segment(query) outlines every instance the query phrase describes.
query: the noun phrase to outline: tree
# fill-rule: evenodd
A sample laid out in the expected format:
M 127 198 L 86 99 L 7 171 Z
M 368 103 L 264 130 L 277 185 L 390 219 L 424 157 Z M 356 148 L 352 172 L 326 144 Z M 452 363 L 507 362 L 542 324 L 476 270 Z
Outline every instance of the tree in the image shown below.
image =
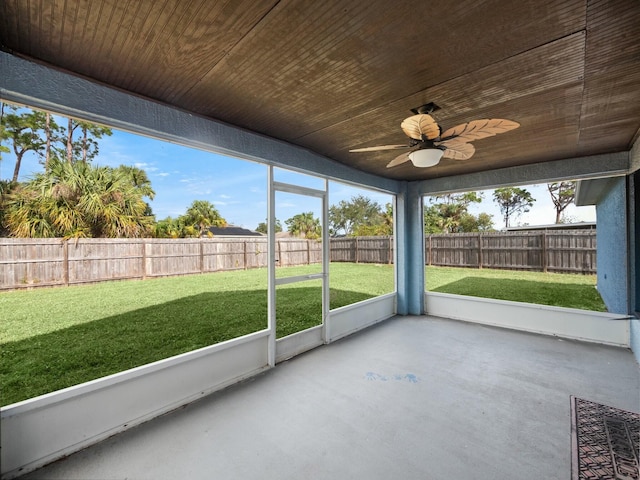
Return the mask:
M 117 169 L 125 175 L 130 180 L 132 185 L 142 196 L 147 197 L 152 200 L 156 196 L 151 186 L 151 183 L 145 170 L 138 167 L 126 165 L 120 165 Z
M 183 232 L 184 230 L 178 219 L 175 219 L 170 216 L 166 218 L 157 222 L 153 227 L 152 232 L 152 236 L 156 238 L 179 238 L 184 237 Z
M 267 234 L 268 232 L 267 220 L 264 221 L 266 222 L 260 222 L 256 228 L 255 231 L 260 233 Z M 282 232 L 282 229 L 283 231 L 282 225 L 279 219 L 275 219 L 275 233 Z
M 157 222 L 154 226 L 152 232 L 153 236 L 159 238 L 193 238 L 200 237 L 204 235 L 211 236 L 212 234 L 208 229 L 213 226 L 224 227 L 228 224 L 220 214 L 213 204 L 208 201 L 200 200 L 195 200 L 188 208 L 185 214 L 176 218 L 168 217 Z
M 62 129 L 57 123 L 53 117 L 49 112 L 44 112 L 45 118 L 44 132 L 45 140 L 44 138 L 45 144 L 43 158 L 44 156 L 43 163 L 46 171 L 49 167 L 50 162 L 53 157 L 57 156 L 55 147 L 56 143 L 61 141 Z
M 10 143 L 16 160 L 12 181 L 17 182 L 24 155 L 31 150 L 42 158 L 45 170 L 49 168 L 49 164 L 52 158 L 66 159 L 69 164 L 78 161 L 86 163 L 92 160 L 98 155 L 99 149 L 98 140 L 106 136 L 113 134 L 110 128 L 83 121 L 77 121 L 68 117 L 66 129 L 57 124 L 54 117 L 50 113 L 8 105 L 2 103 L 0 117 L 0 143 Z M 10 151 L 6 146 L 0 145 L 0 153 Z M 76 132 L 80 132 L 80 138 L 74 138 Z
M 98 142 L 96 141 L 106 136 L 112 136 L 112 131 L 110 128 L 82 121 L 77 121 L 69 117 L 66 133 L 65 131 L 65 156 L 68 163 L 79 161 L 86 163 L 94 159 L 99 153 Z M 74 140 L 74 135 L 78 129 L 82 135 L 78 140 Z
M 550 194 L 556 210 L 556 217 L 555 224 L 564 223 L 562 217 L 562 213 L 574 200 L 575 197 L 576 181 L 564 181 L 562 182 L 549 183 L 547 187 Z
M 425 233 L 452 233 L 486 231 L 492 229 L 492 216 L 485 213 L 480 213 L 477 217 L 468 212 L 469 206 L 473 203 L 480 203 L 482 200 L 482 194 L 477 192 L 467 192 L 463 193 L 455 193 L 439 195 L 429 200 L 429 205 L 425 206 L 424 215 Z
M 113 237 L 120 236 L 135 237 L 147 234 L 152 220 L 150 207 L 145 198 L 153 199 L 155 194 L 145 172 L 135 167 L 122 166 L 115 169 L 106 167 L 90 168 L 86 166 L 98 153 L 98 140 L 112 133 L 111 129 L 90 123 L 68 119 L 66 131 L 58 124 L 50 113 L 2 104 L 0 112 L 0 141 L 10 143 L 16 160 L 12 181 L 3 186 L 0 199 L 4 229 L 12 235 L 21 236 L 72 236 Z M 19 184 L 18 179 L 24 155 L 31 150 L 43 159 L 44 172 L 35 176 L 32 180 Z M 75 131 L 82 132 L 81 137 L 74 140 Z M 76 162 L 85 165 L 85 167 L 75 167 Z M 8 150 L 3 144 L 0 153 Z
M 336 235 L 341 232 L 348 236 L 359 234 L 355 232 L 366 230 L 375 230 L 377 226 L 384 222 L 383 214 L 381 206 L 367 197 L 362 195 L 353 196 L 350 201 L 341 200 L 338 205 L 332 205 L 329 209 L 329 229 L 332 235 Z
M 41 132 L 45 130 L 46 117 L 44 112 L 30 111 L 18 113 L 18 108 L 13 106 L 3 104 L 2 124 L 2 128 L 0 140 L 9 142 L 16 159 L 12 180 L 12 182 L 17 182 L 22 161 L 25 154 L 31 151 L 41 155 L 46 143 L 41 136 Z
M 493 230 L 493 216 L 484 212 L 480 212 L 477 216 L 467 213 L 461 217 L 460 222 L 460 231 L 465 232 L 488 232 Z
M 8 236 L 8 232 L 5 226 L 4 218 L 6 214 L 6 203 L 10 194 L 12 189 L 17 185 L 10 181 L 6 180 L 0 180 L 0 237 Z
M 0 163 L 2 160 L 2 153 L 9 153 L 10 149 L 4 144 L 9 137 L 9 135 L 6 129 L 4 120 L 5 116 L 5 110 L 6 104 L 0 100 Z
M 376 223 L 362 224 L 356 227 L 352 233 L 355 236 L 388 236 L 393 235 L 393 207 L 391 203 L 387 203 L 385 206 L 385 211 L 380 213 Z
M 313 212 L 308 212 L 295 215 L 284 222 L 288 227 L 288 231 L 295 236 L 300 236 L 309 239 L 317 239 L 321 237 L 321 226 L 319 218 L 313 218 Z
M 220 227 L 224 227 L 228 224 L 220 214 L 213 204 L 208 201 L 202 200 L 194 200 L 191 205 L 187 210 L 185 215 L 180 218 L 181 222 L 186 226 L 192 226 L 199 234 L 200 237 L 208 232 L 208 228 L 213 226 Z
M 4 222 L 12 237 L 141 237 L 150 233 L 153 221 L 152 217 L 146 214 L 148 205 L 139 189 L 135 188 L 130 177 L 124 170 L 107 167 L 96 167 L 81 162 L 72 164 L 51 158 L 49 170 L 36 175 L 33 179 L 17 186 L 10 194 L 4 206 L 6 210 Z
M 505 222 L 505 228 L 509 228 L 511 219 L 529 211 L 535 201 L 535 200 L 526 189 L 515 187 L 497 188 L 493 193 L 494 200 L 499 206 Z

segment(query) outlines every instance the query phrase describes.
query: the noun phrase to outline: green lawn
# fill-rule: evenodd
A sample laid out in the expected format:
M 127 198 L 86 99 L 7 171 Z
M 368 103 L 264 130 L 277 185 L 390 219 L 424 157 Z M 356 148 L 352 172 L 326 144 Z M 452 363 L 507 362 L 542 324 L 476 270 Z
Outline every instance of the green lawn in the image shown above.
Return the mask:
M 0 404 L 4 405 L 80 383 L 267 328 L 267 269 L 251 270 L 133 281 L 108 282 L 91 285 L 36 289 L 0 293 Z M 393 268 L 389 266 L 338 264 L 331 265 L 331 309 L 393 291 Z M 321 285 L 319 279 L 277 287 L 277 336 L 281 337 L 321 323 Z M 277 269 L 278 276 L 302 275 L 317 270 L 317 266 Z
M 596 311 L 606 311 L 606 307 L 595 287 L 596 283 L 596 275 L 579 275 L 485 269 L 475 269 L 444 267 L 426 267 L 426 278 L 427 290 L 437 292 L 465 295 L 515 301 Z
M 0 405 L 8 404 L 264 329 L 267 325 L 267 269 L 251 270 L 132 281 L 109 282 L 82 286 L 35 289 L 0 293 Z M 429 290 L 604 311 L 604 306 L 595 289 L 595 277 L 524 272 L 427 267 L 426 277 Z M 332 309 L 393 291 L 393 266 L 335 263 L 330 269 Z M 321 323 L 321 292 L 319 279 L 277 287 L 277 336 L 281 337 Z M 277 269 L 278 276 L 301 275 L 318 271 L 317 265 Z

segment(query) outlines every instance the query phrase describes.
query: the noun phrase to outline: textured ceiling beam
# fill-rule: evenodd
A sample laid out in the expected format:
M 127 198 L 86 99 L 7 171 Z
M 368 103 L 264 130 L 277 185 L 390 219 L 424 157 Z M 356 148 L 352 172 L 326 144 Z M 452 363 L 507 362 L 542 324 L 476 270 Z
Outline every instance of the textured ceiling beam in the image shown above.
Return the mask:
M 621 176 L 629 173 L 630 163 L 630 152 L 619 152 L 615 153 L 573 158 L 527 165 L 504 168 L 469 174 L 427 180 L 419 182 L 419 192 L 424 195 L 432 195 L 453 192 L 473 191 L 518 185 L 541 184 L 564 180 L 575 180 Z
M 89 81 L 48 67 L 25 60 L 4 52 L 0 52 L 0 98 L 13 102 L 53 112 L 198 149 L 318 175 L 323 177 L 394 193 L 398 192 L 403 183 L 357 170 L 297 146 L 170 107 Z

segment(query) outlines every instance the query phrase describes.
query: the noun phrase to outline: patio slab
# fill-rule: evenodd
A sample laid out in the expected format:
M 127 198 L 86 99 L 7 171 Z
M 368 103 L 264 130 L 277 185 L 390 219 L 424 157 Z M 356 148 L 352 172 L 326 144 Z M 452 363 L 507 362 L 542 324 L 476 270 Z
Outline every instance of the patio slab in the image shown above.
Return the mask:
M 218 478 L 267 479 L 365 479 L 456 479 L 568 479 L 571 471 L 571 395 L 630 411 L 640 411 L 640 369 L 629 349 L 580 342 L 445 319 L 419 316 L 394 318 L 358 334 L 303 354 L 265 373 L 123 433 L 27 475 L 23 479 L 205 479 Z

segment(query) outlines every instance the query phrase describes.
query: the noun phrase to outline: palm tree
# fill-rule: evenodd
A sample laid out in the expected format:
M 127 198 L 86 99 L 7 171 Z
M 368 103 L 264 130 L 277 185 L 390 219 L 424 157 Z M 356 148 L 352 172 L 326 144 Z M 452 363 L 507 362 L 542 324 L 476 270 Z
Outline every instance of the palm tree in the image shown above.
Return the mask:
M 148 177 L 146 171 L 138 167 L 126 165 L 120 165 L 117 169 L 129 177 L 132 184 L 139 192 L 141 195 L 153 200 L 155 196 L 155 192 L 151 187 L 151 182 Z
M 69 163 L 52 159 L 49 170 L 36 176 L 31 180 L 17 187 L 6 203 L 5 224 L 13 237 L 140 237 L 149 234 L 153 218 L 146 214 L 148 206 L 139 188 L 135 186 L 128 172 L 124 170 L 107 167 L 95 167 L 84 162 Z
M 202 200 L 195 200 L 187 210 L 186 214 L 181 219 L 187 227 L 191 226 L 203 236 L 211 226 L 224 227 L 228 224 L 226 221 L 220 214 L 213 204 L 208 201 Z
M 321 227 L 319 218 L 313 218 L 313 212 L 308 212 L 304 213 L 298 214 L 285 221 L 286 224 L 290 233 L 295 236 L 303 236 L 308 239 L 318 239 L 321 235 Z

